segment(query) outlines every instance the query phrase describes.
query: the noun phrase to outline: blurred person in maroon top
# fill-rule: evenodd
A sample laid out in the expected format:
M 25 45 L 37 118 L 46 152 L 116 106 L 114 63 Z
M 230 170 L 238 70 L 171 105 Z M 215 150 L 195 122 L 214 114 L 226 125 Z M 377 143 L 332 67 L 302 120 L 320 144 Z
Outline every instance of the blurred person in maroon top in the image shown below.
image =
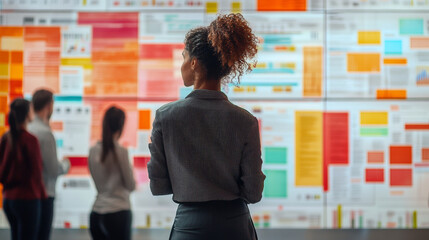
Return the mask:
M 12 240 L 36 240 L 40 228 L 41 200 L 47 198 L 47 196 L 42 178 L 42 161 L 39 143 L 36 137 L 27 132 L 26 128 L 32 117 L 30 110 L 30 102 L 24 99 L 19 98 L 14 100 L 10 106 L 10 111 L 8 117 L 10 130 L 2 136 L 0 144 L 0 182 L 4 187 L 3 191 L 4 199 L 3 207 L 11 228 Z

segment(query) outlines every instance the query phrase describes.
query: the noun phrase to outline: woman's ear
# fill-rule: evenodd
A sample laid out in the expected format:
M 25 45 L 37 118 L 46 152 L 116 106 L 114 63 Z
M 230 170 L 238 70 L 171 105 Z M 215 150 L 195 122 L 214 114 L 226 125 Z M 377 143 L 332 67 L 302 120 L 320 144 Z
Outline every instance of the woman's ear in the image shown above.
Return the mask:
M 197 67 L 198 62 L 196 58 L 194 58 L 196 57 L 192 58 L 191 63 L 191 68 L 194 72 Z

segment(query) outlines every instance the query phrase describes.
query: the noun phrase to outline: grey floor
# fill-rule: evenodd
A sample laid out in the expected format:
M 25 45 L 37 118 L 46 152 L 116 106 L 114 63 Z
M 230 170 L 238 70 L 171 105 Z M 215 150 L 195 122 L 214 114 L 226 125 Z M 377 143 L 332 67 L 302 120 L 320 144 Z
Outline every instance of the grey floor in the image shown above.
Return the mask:
M 264 240 L 344 240 L 429 240 L 429 229 L 407 230 L 358 230 L 317 230 L 307 229 L 303 230 L 289 229 L 259 229 L 258 231 L 259 239 Z M 167 240 L 169 236 L 169 230 L 159 229 L 148 229 L 146 230 L 134 230 L 133 240 Z M 51 240 L 90 240 L 88 230 L 54 230 Z M 10 239 L 9 231 L 1 228 L 0 233 L 0 240 L 6 240 Z

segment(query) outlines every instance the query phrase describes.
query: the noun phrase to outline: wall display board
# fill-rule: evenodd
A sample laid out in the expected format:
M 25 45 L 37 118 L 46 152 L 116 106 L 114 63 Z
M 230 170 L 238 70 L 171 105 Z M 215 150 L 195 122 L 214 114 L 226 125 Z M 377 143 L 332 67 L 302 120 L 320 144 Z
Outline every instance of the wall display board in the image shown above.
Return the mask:
M 378 13 L 374 15 L 367 13 L 343 13 L 337 12 L 328 16 L 327 49 L 327 72 L 329 81 L 327 81 L 327 96 L 334 98 L 371 98 L 384 99 L 395 98 L 399 99 L 412 98 L 427 98 L 429 90 L 428 77 L 429 55 L 429 15 L 425 13 Z
M 244 15 L 260 39 L 260 48 L 258 54 L 258 63 L 252 73 L 243 77 L 240 87 L 234 87 L 233 83 L 230 86 L 229 97 L 235 99 L 252 99 L 269 98 L 273 99 L 308 98 L 320 98 L 323 94 L 323 41 L 324 37 L 323 28 L 323 15 L 316 13 L 292 13 L 288 14 L 280 13 L 267 14 L 253 13 L 245 13 Z
M 337 227 L 354 228 L 400 228 L 427 227 L 429 215 L 427 186 L 429 178 L 427 154 L 429 143 L 429 118 L 428 103 L 424 101 L 407 102 L 403 101 L 373 102 L 365 104 L 345 101 L 346 102 L 328 102 L 324 118 L 324 147 L 324 189 L 327 195 L 327 226 L 333 228 Z
M 3 0 L 0 8 L 0 135 L 8 130 L 8 104 L 17 97 L 31 98 L 32 92 L 41 87 L 52 89 L 56 96 L 51 125 L 57 142 L 59 160 L 66 157 L 71 161 L 71 171 L 58 179 L 54 223 L 55 228 L 88 228 L 89 213 L 97 192 L 88 170 L 88 148 L 100 140 L 102 120 L 105 111 L 111 104 L 123 108 L 128 116 L 120 143 L 127 147 L 138 188 L 131 196 L 134 228 L 169 228 L 174 220 L 176 205 L 169 196 L 153 197 L 150 191 L 147 167 L 150 157 L 148 146 L 156 110 L 164 104 L 184 98 L 193 89 L 184 87 L 180 72 L 185 34 L 192 28 L 208 25 L 219 13 L 241 12 L 249 23 L 260 41 L 256 65 L 252 73 L 244 76 L 239 86 L 232 84 L 224 85 L 223 90 L 230 100 L 253 114 L 259 121 L 263 167 L 266 178 L 262 201 L 250 207 L 256 228 L 429 228 L 429 2 L 425 0 L 299 0 L 292 1 L 261 0 L 46 0 Z M 4 214 L 0 210 L 0 227 L 8 227 Z
M 388 9 L 403 10 L 429 10 L 429 1 L 425 0 L 326 0 L 326 5 L 328 9 L 333 10 L 352 10 L 350 9 L 357 10 L 384 10 Z
M 90 11 L 102 11 L 106 9 L 106 0 L 3 0 L 2 3 L 3 3 L 2 7 L 6 10 L 39 10 L 62 11 L 67 10 Z

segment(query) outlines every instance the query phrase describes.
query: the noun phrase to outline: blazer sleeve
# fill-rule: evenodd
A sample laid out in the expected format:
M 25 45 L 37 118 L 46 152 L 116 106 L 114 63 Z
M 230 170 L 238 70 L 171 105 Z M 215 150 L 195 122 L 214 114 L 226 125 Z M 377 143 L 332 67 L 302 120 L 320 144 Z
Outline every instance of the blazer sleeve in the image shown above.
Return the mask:
M 151 158 L 148 164 L 148 171 L 150 182 L 150 187 L 153 195 L 165 195 L 173 193 L 171 182 L 169 176 L 164 148 L 161 119 L 160 121 L 159 111 L 157 111 L 153 125 L 152 133 L 151 138 L 151 142 L 149 145 L 149 149 L 151 154 Z
M 265 175 L 263 173 L 261 169 L 262 165 L 261 152 L 260 138 L 259 131 L 259 126 L 258 122 L 256 118 L 254 118 L 250 127 L 243 150 L 242 154 L 242 158 L 240 163 L 241 177 L 241 182 L 240 187 L 241 197 L 249 203 L 256 203 L 260 201 L 262 197 L 262 193 L 264 186 Z
M 41 154 L 43 163 L 44 173 L 48 178 L 53 179 L 55 179 L 60 175 L 64 173 L 60 170 L 61 168 L 58 161 L 56 149 L 56 141 L 54 135 L 50 132 L 45 132 L 38 138 L 41 146 Z

